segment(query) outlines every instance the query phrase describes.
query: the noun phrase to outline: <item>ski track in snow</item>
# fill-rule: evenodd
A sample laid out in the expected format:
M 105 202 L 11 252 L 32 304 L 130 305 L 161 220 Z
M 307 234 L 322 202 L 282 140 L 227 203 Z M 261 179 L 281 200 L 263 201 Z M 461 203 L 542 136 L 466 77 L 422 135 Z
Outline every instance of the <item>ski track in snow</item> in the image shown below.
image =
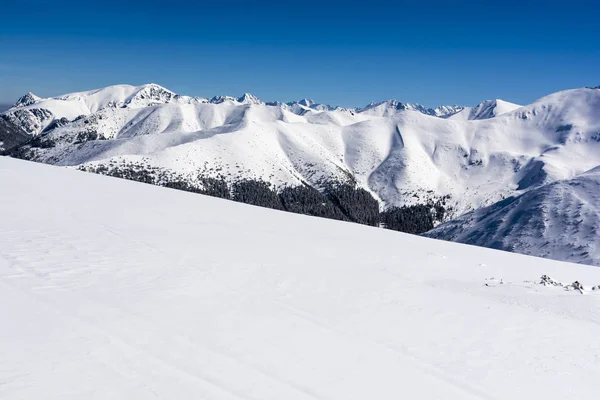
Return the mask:
M 5 201 L 0 212 L 0 399 L 53 398 L 126 399 L 181 398 L 239 400 L 296 399 L 300 400 L 397 399 L 401 397 L 458 399 L 551 398 L 596 398 L 600 368 L 600 294 L 589 290 L 583 295 L 533 283 L 544 273 L 566 282 L 578 280 L 586 286 L 600 285 L 600 269 L 556 262 L 418 237 L 363 226 L 284 213 L 172 190 L 0 157 L 0 177 Z

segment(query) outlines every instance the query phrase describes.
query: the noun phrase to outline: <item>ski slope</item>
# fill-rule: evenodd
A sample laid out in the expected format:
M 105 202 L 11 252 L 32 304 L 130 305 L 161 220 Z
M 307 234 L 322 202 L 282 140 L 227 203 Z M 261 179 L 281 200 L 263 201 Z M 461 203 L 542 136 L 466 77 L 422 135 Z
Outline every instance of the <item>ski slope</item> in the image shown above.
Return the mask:
M 0 181 L 3 200 L 0 212 L 0 393 L 1 399 L 139 399 L 286 400 L 442 399 L 596 398 L 600 387 L 600 347 L 600 292 L 590 288 L 600 285 L 600 269 L 440 241 L 357 225 L 290 214 L 133 182 L 7 158 L 0 158 Z M 537 284 L 544 273 L 564 283 L 582 282 L 585 292 Z

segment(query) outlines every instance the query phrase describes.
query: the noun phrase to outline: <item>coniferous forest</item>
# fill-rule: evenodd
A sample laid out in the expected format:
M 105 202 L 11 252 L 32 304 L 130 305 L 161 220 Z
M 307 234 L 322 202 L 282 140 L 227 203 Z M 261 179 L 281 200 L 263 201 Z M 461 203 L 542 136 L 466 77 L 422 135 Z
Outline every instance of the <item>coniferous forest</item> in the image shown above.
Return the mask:
M 381 212 L 379 203 L 369 192 L 353 183 L 330 182 L 320 191 L 306 184 L 294 187 L 286 187 L 278 190 L 264 181 L 245 179 L 228 184 L 225 179 L 199 176 L 195 185 L 187 179 L 161 169 L 135 164 L 115 166 L 100 165 L 79 167 L 81 170 L 162 186 L 175 189 L 227 199 L 247 204 L 312 216 L 356 223 L 373 226 L 380 226 L 384 228 L 414 234 L 420 234 L 431 230 L 437 222 L 443 221 L 446 214 L 445 199 L 416 205 L 400 207 L 390 207 Z

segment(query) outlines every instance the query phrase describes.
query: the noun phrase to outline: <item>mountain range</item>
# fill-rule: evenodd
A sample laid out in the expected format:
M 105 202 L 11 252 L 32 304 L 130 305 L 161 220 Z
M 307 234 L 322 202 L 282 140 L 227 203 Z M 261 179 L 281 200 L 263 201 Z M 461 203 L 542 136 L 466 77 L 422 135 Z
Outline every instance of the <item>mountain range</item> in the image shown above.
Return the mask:
M 266 103 L 249 93 L 239 97 L 221 96 L 209 98 L 182 96 L 155 84 L 138 86 L 121 85 L 43 99 L 29 92 L 2 115 L 3 120 L 20 128 L 29 136 L 29 141 L 10 150 L 13 156 L 46 163 L 96 171 L 136 168 L 161 172 L 161 178 L 173 176 L 191 186 L 202 188 L 207 179 L 216 179 L 228 185 L 245 180 L 264 182 L 277 191 L 290 187 L 308 186 L 321 191 L 333 183 L 349 184 L 368 192 L 379 204 L 381 211 L 396 207 L 426 205 L 443 200 L 446 207 L 445 220 L 452 220 L 430 232 L 431 236 L 530 254 L 599 264 L 598 238 L 592 234 L 598 225 L 599 206 L 593 193 L 581 201 L 580 184 L 592 188 L 599 175 L 591 170 L 600 165 L 600 89 L 584 88 L 557 92 L 524 106 L 500 100 L 487 100 L 473 107 L 451 106 L 432 108 L 391 100 L 373 103 L 361 108 L 343 108 L 320 104 L 308 99 L 290 103 Z M 556 200 L 571 198 L 569 212 L 556 216 L 562 210 Z M 579 228 L 576 250 L 568 251 L 573 232 Z

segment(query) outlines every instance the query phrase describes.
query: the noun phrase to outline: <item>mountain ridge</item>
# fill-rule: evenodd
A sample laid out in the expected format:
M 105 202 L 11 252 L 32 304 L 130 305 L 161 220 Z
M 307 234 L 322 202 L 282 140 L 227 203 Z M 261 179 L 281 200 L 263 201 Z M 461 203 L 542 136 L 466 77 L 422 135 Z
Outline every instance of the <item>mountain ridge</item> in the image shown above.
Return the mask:
M 291 182 L 315 184 L 322 178 L 342 179 L 346 175 L 356 176 L 361 186 L 373 192 L 383 202 L 393 205 L 410 204 L 414 190 L 454 196 L 460 212 L 490 204 L 517 189 L 522 190 L 551 180 L 568 178 L 594 166 L 587 162 L 574 170 L 562 161 L 565 157 L 551 158 L 553 152 L 583 152 L 577 142 L 592 142 L 600 122 L 591 115 L 584 115 L 583 126 L 577 126 L 578 112 L 586 107 L 586 96 L 594 101 L 588 114 L 599 108 L 600 101 L 583 89 L 556 93 L 524 107 L 509 105 L 515 110 L 463 121 L 452 118 L 462 113 L 472 114 L 472 110 L 464 109 L 449 118 L 440 118 L 397 101 L 375 102 L 357 114 L 344 109 L 319 111 L 307 107 L 317 105 L 310 100 L 294 104 L 302 110 L 292 110 L 290 105 L 268 106 L 248 94 L 238 98 L 226 97 L 210 100 L 177 95 L 157 85 L 151 84 L 137 87 L 125 85 L 69 94 L 14 108 L 3 114 L 4 118 L 30 133 L 37 132 L 42 147 L 30 146 L 30 159 L 62 165 L 74 165 L 125 156 L 139 161 L 169 149 L 168 153 L 187 149 L 182 155 L 199 169 L 199 162 L 188 157 L 209 144 L 212 149 L 201 157 L 215 168 L 225 168 L 232 177 L 244 178 L 244 174 L 232 167 L 241 162 L 253 173 L 253 178 L 269 181 L 277 186 Z M 488 187 L 481 196 L 482 181 L 498 168 L 510 174 L 512 189 L 498 191 Z M 220 143 L 231 135 L 248 131 L 248 136 L 229 145 L 237 153 L 225 158 Z M 469 204 L 455 197 L 470 186 L 476 186 L 479 198 Z M 247 152 L 261 143 L 268 165 Z M 480 103 L 485 110 L 496 109 L 498 101 Z M 571 97 L 578 103 L 571 106 L 565 97 Z M 420 164 L 421 172 L 411 169 Z
M 95 106 L 88 107 L 91 113 L 110 105 L 118 106 L 129 105 L 144 107 L 152 103 L 137 102 L 134 100 L 153 100 L 164 103 L 175 102 L 192 102 L 220 104 L 226 101 L 243 104 L 265 104 L 271 106 L 279 106 L 286 105 L 290 107 L 299 106 L 305 109 L 310 109 L 321 111 L 350 110 L 354 112 L 362 112 L 385 103 L 391 104 L 398 110 L 410 109 L 419 111 L 429 115 L 444 117 L 462 110 L 464 106 L 452 105 L 446 105 L 430 108 L 417 104 L 406 103 L 391 99 L 379 102 L 374 102 L 362 107 L 347 108 L 319 103 L 309 99 L 304 99 L 283 103 L 278 101 L 264 102 L 250 93 L 246 93 L 239 97 L 220 95 L 209 98 L 185 96 L 179 95 L 155 83 L 151 83 L 138 86 L 123 84 L 85 91 L 72 93 L 46 98 L 42 98 L 30 92 L 20 97 L 11 108 L 20 108 L 34 105 L 41 102 L 50 100 L 73 101 L 89 97 L 106 97 L 110 98 L 99 101 Z
M 14 156 L 36 161 L 94 171 L 147 177 L 158 171 L 154 182 L 202 190 L 207 180 L 216 180 L 220 186 L 231 189 L 236 183 L 246 181 L 263 182 L 277 192 L 306 185 L 321 192 L 336 184 L 348 185 L 367 192 L 378 202 L 382 212 L 397 207 L 418 207 L 444 203 L 446 219 L 456 218 L 465 213 L 561 180 L 572 179 L 600 164 L 600 92 L 595 89 L 572 89 L 551 94 L 525 106 L 495 100 L 483 102 L 473 108 L 463 108 L 448 117 L 393 100 L 373 103 L 361 111 L 337 108 L 331 109 L 308 100 L 290 103 L 266 104 L 250 95 L 209 99 L 180 96 L 157 85 L 146 85 L 141 87 L 123 86 L 107 91 L 99 90 L 65 95 L 14 108 L 3 114 L 4 118 L 34 134 L 29 142 L 11 151 Z M 170 176 L 178 182 L 163 181 Z

